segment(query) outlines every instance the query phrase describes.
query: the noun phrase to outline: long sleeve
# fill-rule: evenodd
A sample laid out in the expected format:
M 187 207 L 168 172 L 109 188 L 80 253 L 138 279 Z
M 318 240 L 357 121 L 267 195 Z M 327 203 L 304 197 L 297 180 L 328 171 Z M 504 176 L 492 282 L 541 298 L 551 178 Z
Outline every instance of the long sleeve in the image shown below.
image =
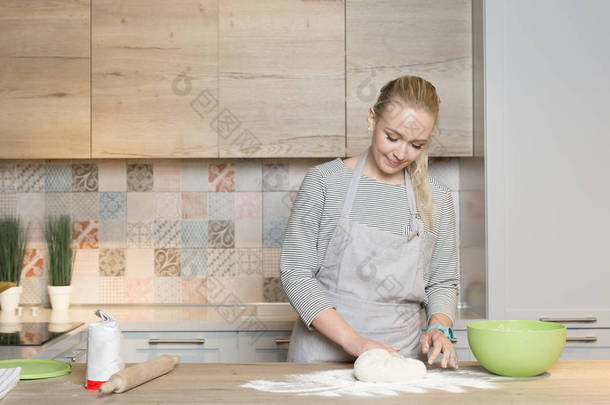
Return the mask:
M 319 313 L 326 309 L 333 307 L 327 295 L 314 276 L 321 266 L 318 251 L 318 238 L 320 230 L 320 223 L 324 207 L 325 190 L 321 173 L 314 166 L 306 174 L 294 202 L 285 233 L 280 258 L 280 274 L 282 286 L 289 300 L 307 327 L 312 330 L 311 323 Z
M 433 251 L 429 273 L 425 276 L 426 286 L 426 304 L 427 320 L 429 321 L 431 315 L 435 313 L 442 313 L 448 316 L 454 322 L 456 317 L 459 276 L 457 251 L 455 210 L 450 191 L 446 190 L 442 195 L 437 209 L 438 217 L 438 237 Z

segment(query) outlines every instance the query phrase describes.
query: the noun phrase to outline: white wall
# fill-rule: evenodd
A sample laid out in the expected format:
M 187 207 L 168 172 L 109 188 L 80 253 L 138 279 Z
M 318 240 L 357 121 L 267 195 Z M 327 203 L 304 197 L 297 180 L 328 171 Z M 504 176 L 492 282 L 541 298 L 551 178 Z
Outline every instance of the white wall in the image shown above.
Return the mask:
M 542 0 L 486 0 L 485 5 L 485 91 L 486 119 L 485 138 L 487 230 L 488 316 L 493 319 L 535 319 L 542 315 L 577 316 L 596 314 L 600 320 L 594 326 L 610 326 L 610 132 L 610 54 L 608 40 L 610 36 L 610 1 Z

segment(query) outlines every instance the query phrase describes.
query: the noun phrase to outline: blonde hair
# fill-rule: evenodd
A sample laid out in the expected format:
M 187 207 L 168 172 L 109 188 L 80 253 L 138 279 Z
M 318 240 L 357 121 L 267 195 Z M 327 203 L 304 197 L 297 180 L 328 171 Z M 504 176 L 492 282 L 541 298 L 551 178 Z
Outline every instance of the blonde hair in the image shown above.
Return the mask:
M 433 129 L 438 129 L 438 114 L 440 101 L 435 86 L 421 77 L 406 75 L 390 81 L 381 88 L 379 96 L 373 108 L 376 117 L 382 117 L 386 107 L 394 98 L 400 100 L 415 110 L 423 110 L 435 117 Z M 427 179 L 428 163 L 428 149 L 429 141 L 424 148 L 418 159 L 406 167 L 411 177 L 416 197 L 417 212 L 431 230 L 435 228 L 436 218 L 430 185 Z

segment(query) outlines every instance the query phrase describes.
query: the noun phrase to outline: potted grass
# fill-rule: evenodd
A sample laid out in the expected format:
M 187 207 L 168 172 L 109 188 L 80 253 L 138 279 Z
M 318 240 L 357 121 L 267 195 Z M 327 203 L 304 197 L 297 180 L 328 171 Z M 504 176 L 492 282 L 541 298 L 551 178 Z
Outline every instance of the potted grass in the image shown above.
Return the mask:
M 72 227 L 70 215 L 47 217 L 44 233 L 47 245 L 50 282 L 48 289 L 52 309 L 64 310 L 68 309 L 70 301 L 71 285 L 71 280 L 75 249 L 73 245 L 72 236 Z
M 0 219 L 0 306 L 3 312 L 8 311 L 13 311 L 19 304 L 22 288 L 19 284 L 23 267 L 23 263 L 26 251 L 27 237 L 29 226 L 23 231 L 21 221 L 18 217 L 12 216 L 5 216 Z

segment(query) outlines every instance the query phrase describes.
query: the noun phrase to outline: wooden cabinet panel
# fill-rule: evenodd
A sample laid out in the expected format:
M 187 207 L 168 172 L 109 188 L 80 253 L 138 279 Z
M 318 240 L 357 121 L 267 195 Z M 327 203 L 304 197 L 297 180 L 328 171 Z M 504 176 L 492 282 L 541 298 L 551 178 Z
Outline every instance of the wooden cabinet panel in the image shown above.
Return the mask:
M 90 158 L 90 55 L 89 51 L 90 25 L 90 10 L 88 1 L 72 1 L 68 0 L 51 2 L 34 0 L 29 1 L 5 0 L 0 3 L 0 145 L 0 158 Z
M 92 8 L 92 157 L 218 157 L 217 136 L 212 122 L 217 110 L 217 0 L 182 0 L 169 2 L 161 0 L 93 0 Z
M 281 0 L 252 1 L 248 0 L 226 0 L 220 2 L 219 19 L 219 70 L 220 114 L 224 123 L 219 133 L 220 157 L 328 157 L 344 155 L 345 143 L 344 74 L 344 2 Z
M 469 156 L 473 155 L 472 92 L 472 49 L 471 0 L 447 0 L 430 2 L 423 0 L 391 0 L 371 2 L 366 0 L 346 0 L 347 142 L 347 156 L 357 155 L 370 145 L 370 136 L 367 127 L 367 111 L 374 103 L 381 87 L 388 81 L 402 75 L 408 74 L 420 76 L 434 84 L 441 100 L 439 119 L 440 134 L 431 145 L 430 156 Z

